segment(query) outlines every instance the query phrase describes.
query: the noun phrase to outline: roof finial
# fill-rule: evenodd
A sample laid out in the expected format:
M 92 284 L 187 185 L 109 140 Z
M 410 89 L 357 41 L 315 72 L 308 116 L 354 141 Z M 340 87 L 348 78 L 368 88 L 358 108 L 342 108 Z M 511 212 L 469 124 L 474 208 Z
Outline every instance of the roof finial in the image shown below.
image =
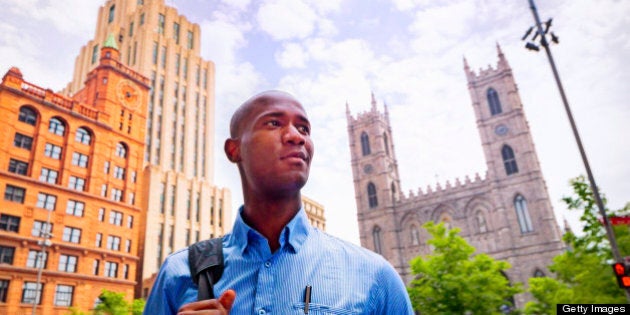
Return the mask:
M 111 48 L 118 50 L 118 49 L 114 35 L 110 33 L 107 38 L 103 45 L 103 49 L 104 48 L 108 47 Z

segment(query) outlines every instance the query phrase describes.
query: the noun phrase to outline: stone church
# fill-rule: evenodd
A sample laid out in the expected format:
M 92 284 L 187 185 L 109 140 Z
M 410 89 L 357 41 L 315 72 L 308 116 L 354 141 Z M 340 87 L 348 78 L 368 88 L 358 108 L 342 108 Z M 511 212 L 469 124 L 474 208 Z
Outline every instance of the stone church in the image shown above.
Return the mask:
M 462 236 L 480 252 L 486 253 L 497 259 L 509 262 L 513 266 L 504 273 L 511 283 L 520 282 L 526 285 L 528 278 L 550 274 L 547 267 L 555 256 L 565 249 L 556 220 L 516 83 L 509 65 L 498 44 L 498 62 L 496 66 L 474 73 L 464 58 L 464 67 L 487 167 L 486 175 L 467 178 L 443 185 L 406 194 L 402 192 L 392 130 L 387 107 L 380 113 L 373 96 L 371 110 L 352 116 L 347 106 L 347 121 L 361 245 L 382 255 L 394 266 L 407 284 L 413 279 L 408 262 L 414 257 L 431 253 L 426 241 L 431 236 L 421 227 L 426 221 L 445 222 L 447 226 L 460 228 Z M 516 305 L 521 307 L 529 298 L 525 293 L 515 296 Z

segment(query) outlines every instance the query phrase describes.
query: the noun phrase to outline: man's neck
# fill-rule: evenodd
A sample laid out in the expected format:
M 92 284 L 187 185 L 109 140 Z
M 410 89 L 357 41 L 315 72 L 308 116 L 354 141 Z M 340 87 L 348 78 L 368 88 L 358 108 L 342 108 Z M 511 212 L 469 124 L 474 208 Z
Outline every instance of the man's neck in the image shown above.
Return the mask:
M 301 197 L 299 193 L 291 198 L 284 198 L 280 200 L 251 200 L 254 198 L 246 198 L 242 215 L 245 222 L 265 237 L 268 241 L 272 253 L 275 252 L 280 246 L 279 238 L 282 231 L 287 224 L 292 220 L 299 210 L 301 206 Z

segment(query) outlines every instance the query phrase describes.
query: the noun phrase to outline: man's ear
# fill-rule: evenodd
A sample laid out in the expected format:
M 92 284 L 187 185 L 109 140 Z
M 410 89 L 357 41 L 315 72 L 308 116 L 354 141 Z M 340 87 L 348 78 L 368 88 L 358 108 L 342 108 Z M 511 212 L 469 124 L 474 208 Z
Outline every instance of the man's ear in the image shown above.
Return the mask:
M 236 163 L 241 161 L 240 152 L 240 141 L 236 139 L 227 138 L 224 144 L 224 150 L 227 157 L 231 162 Z

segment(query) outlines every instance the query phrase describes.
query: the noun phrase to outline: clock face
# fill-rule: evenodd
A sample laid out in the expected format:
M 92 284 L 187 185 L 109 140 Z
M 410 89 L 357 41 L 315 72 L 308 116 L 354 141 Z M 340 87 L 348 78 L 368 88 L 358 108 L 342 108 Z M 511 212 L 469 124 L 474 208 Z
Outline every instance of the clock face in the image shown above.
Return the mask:
M 372 165 L 370 164 L 366 164 L 363 168 L 364 173 L 368 174 L 372 173 L 373 169 Z
M 508 127 L 503 124 L 499 124 L 501 125 L 496 126 L 495 130 L 495 134 L 500 135 L 498 136 L 502 136 L 508 133 Z
M 131 82 L 127 80 L 123 80 L 118 84 L 117 89 L 117 96 L 119 100 L 125 105 L 130 108 L 134 108 L 138 106 L 139 100 L 139 91 L 137 87 Z

